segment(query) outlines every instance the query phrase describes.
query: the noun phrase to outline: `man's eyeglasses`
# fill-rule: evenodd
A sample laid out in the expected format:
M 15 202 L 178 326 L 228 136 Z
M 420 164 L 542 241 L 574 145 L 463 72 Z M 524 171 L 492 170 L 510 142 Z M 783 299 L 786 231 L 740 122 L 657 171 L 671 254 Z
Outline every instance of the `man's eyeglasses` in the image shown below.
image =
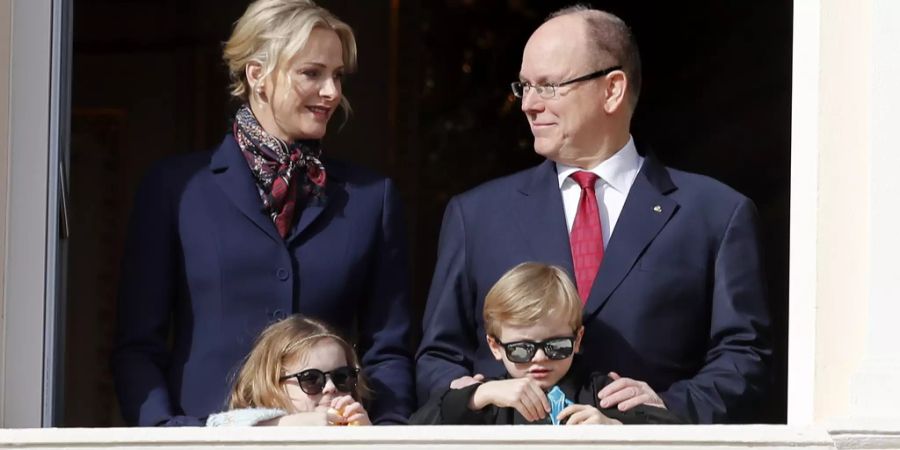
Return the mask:
M 321 394 L 325 387 L 326 383 L 326 377 L 329 377 L 338 391 L 348 393 L 352 393 L 356 388 L 360 368 L 345 366 L 333 370 L 328 372 L 324 372 L 318 369 L 308 369 L 295 373 L 282 376 L 279 380 L 282 382 L 291 378 L 296 378 L 302 391 L 308 395 L 316 395 Z
M 579 82 L 593 79 L 605 76 L 616 70 L 621 70 L 622 66 L 614 66 L 609 68 L 594 72 L 589 74 L 565 81 L 557 83 L 543 84 L 533 85 L 528 83 L 518 82 L 511 83 L 512 92 L 516 97 L 521 98 L 525 96 L 529 91 L 534 90 L 541 98 L 548 99 L 554 98 L 557 92 L 557 88 Z
M 573 355 L 575 338 L 574 336 L 550 338 L 539 342 L 526 340 L 504 343 L 499 340 L 495 335 L 491 338 L 498 344 L 504 348 L 508 360 L 515 363 L 528 363 L 533 359 L 539 347 L 550 360 L 563 360 Z

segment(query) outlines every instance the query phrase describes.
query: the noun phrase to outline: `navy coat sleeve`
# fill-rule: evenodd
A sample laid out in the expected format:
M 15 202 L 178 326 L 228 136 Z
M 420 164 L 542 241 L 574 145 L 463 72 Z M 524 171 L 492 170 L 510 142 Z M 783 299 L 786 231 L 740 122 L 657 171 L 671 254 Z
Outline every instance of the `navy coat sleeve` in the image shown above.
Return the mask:
M 693 378 L 677 381 L 659 394 L 669 409 L 695 423 L 712 423 L 741 420 L 734 412 L 751 410 L 754 402 L 759 400 L 769 383 L 767 364 L 771 354 L 769 334 L 769 316 L 766 303 L 766 286 L 759 243 L 756 208 L 749 199 L 744 198 L 737 205 L 725 230 L 715 258 L 713 296 L 707 349 L 704 365 Z
M 162 167 L 157 167 L 145 177 L 136 195 L 125 248 L 118 302 L 117 343 L 112 356 L 112 367 L 123 416 L 127 423 L 144 426 L 165 425 L 203 425 L 203 419 L 185 416 L 182 412 L 173 408 L 165 372 L 171 355 L 167 345 L 179 270 L 178 237 L 172 186 L 167 185 L 165 173 Z
M 425 403 L 430 396 L 446 389 L 454 378 L 472 374 L 477 346 L 474 314 L 476 300 L 467 269 L 467 249 L 463 211 L 455 197 L 449 203 L 445 212 L 439 242 L 438 257 L 423 319 L 423 335 L 416 357 L 416 385 L 420 405 Z
M 376 395 L 369 412 L 375 424 L 405 424 L 415 405 L 412 360 L 409 341 L 411 319 L 409 308 L 408 258 L 404 218 L 399 195 L 389 179 L 384 182 L 383 212 L 381 223 L 381 238 L 369 285 L 370 298 L 360 303 L 359 317 L 361 358 L 369 381 Z

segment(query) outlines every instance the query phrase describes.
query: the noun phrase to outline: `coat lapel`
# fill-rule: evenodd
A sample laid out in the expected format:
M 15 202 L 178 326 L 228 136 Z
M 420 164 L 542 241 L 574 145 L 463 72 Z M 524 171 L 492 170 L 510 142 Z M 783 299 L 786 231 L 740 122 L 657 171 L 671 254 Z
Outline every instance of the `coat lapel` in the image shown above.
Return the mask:
M 246 161 L 241 153 L 237 143 L 231 134 L 229 133 L 212 156 L 210 166 L 215 181 L 233 204 L 250 220 L 259 228 L 272 238 L 278 241 L 283 241 L 271 219 L 263 210 L 262 203 L 257 186 Z
M 287 239 L 288 244 L 296 239 L 318 219 L 326 209 L 345 205 L 348 197 L 345 184 L 341 179 L 329 172 L 327 181 L 324 190 L 324 198 L 319 199 L 307 197 L 298 201 L 295 224 Z
M 648 155 L 630 191 L 613 233 L 608 243 L 603 260 L 584 310 L 585 317 L 593 315 L 606 303 L 611 295 L 631 270 L 640 256 L 680 206 L 666 195 L 676 188 L 664 167 L 651 155 Z
M 568 273 L 574 275 L 568 232 L 566 224 L 563 204 L 554 163 L 548 160 L 535 168 L 519 189 L 522 196 L 521 203 L 517 210 L 519 216 L 516 221 L 525 240 L 529 245 L 531 259 L 557 265 L 566 269 Z

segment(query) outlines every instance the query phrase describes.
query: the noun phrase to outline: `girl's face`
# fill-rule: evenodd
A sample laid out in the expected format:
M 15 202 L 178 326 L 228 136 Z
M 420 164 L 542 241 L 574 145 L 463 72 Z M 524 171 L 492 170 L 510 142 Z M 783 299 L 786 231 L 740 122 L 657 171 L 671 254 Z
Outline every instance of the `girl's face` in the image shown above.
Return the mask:
M 329 372 L 349 366 L 344 350 L 333 338 L 323 338 L 316 342 L 306 353 L 287 362 L 284 367 L 284 375 L 295 374 L 310 369 L 316 369 L 322 372 Z M 325 376 L 325 385 L 320 394 L 307 394 L 301 387 L 297 377 L 292 377 L 283 381 L 282 385 L 292 404 L 295 412 L 326 411 L 331 406 L 331 402 L 335 397 L 349 395 L 353 393 L 342 391 L 336 387 L 332 376 Z

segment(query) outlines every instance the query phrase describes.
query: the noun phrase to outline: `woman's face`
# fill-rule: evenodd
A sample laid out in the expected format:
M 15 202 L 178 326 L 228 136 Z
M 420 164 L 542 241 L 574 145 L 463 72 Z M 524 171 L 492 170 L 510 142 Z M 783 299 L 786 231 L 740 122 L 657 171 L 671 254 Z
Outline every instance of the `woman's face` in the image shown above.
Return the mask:
M 318 341 L 301 357 L 294 358 L 286 363 L 284 367 L 284 375 L 297 373 L 309 369 L 317 369 L 323 372 L 329 372 L 348 365 L 344 349 L 332 338 L 323 338 Z M 295 412 L 327 411 L 333 398 L 352 394 L 338 390 L 330 376 L 326 376 L 326 381 L 321 393 L 313 395 L 308 394 L 302 390 L 296 376 L 283 381 L 282 385 L 293 407 Z
M 325 134 L 328 121 L 340 103 L 342 96 L 342 79 L 344 70 L 343 53 L 341 41 L 337 33 L 329 29 L 317 27 L 311 33 L 303 49 L 292 57 L 283 67 L 276 69 L 268 79 L 263 81 L 262 93 L 251 104 L 253 111 L 263 128 L 269 133 L 288 142 L 300 139 L 321 139 Z

